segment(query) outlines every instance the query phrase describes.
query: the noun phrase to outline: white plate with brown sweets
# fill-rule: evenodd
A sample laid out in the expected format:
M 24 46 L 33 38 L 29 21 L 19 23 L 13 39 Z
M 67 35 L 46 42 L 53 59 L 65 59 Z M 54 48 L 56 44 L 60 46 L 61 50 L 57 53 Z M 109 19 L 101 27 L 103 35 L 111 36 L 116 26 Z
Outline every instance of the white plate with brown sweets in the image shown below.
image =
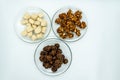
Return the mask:
M 88 27 L 87 20 L 85 15 L 80 9 L 72 7 L 66 7 L 59 9 L 54 15 L 52 21 L 52 28 L 56 36 L 61 39 L 65 41 L 76 41 L 80 39 L 84 36 L 86 32 Z
M 41 42 L 37 47 L 35 51 L 34 58 L 35 63 L 37 68 L 38 68 L 38 70 L 47 75 L 54 76 L 59 75 L 67 71 L 71 64 L 72 60 L 72 53 L 70 48 L 66 43 L 59 39 L 55 38 L 50 38 L 48 39 L 47 39 Z
M 32 7 L 28 8 L 27 8 L 20 13 L 19 14 L 17 17 L 16 21 L 15 22 L 15 29 L 16 33 L 20 39 L 21 39 L 26 42 L 32 43 L 41 41 L 42 40 L 48 36 L 51 28 L 51 22 L 48 14 L 43 10 L 39 8 L 35 8 Z

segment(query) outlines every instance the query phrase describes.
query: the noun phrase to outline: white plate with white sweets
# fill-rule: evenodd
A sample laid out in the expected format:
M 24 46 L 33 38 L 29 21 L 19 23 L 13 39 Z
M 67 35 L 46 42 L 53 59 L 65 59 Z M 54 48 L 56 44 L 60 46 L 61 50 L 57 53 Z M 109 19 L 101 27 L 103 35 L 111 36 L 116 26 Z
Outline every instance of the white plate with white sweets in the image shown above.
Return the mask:
M 14 28 L 15 26 L 15 31 L 19 38 L 24 41 L 29 43 L 33 43 L 42 41 L 44 39 L 49 35 L 51 27 L 51 23 L 49 15 L 43 10 L 39 8 L 35 8 L 31 7 L 33 8 L 27 8 L 20 13 L 17 17 L 17 21 L 16 19 L 15 24 Z

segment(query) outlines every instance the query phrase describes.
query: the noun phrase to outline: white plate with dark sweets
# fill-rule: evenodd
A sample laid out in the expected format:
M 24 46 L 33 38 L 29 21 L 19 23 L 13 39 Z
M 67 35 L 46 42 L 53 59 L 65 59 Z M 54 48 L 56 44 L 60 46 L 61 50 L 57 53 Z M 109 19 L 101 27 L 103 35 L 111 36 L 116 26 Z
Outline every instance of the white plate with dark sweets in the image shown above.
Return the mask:
M 58 39 L 54 38 L 49 38 L 51 39 L 48 39 L 40 43 L 37 47 L 35 51 L 35 53 L 34 57 L 35 63 L 38 69 L 38 70 L 47 75 L 54 76 L 61 74 L 67 71 L 71 64 L 72 58 L 72 53 L 70 47 L 64 42 Z

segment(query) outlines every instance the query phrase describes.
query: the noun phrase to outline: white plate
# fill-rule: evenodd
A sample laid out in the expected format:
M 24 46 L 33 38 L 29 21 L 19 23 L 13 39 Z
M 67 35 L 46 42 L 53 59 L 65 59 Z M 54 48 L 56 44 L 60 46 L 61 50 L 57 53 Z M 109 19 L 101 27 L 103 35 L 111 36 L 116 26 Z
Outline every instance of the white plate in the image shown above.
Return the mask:
M 67 41 L 76 41 L 82 38 L 85 34 L 87 30 L 88 26 L 88 24 L 86 16 L 82 10 L 78 8 L 72 7 L 66 7 L 59 9 L 54 15 L 52 21 L 52 29 L 55 35 L 62 40 Z M 84 29 L 80 29 L 80 31 L 81 35 L 79 36 L 74 35 L 74 37 L 69 39 L 70 38 L 62 39 L 57 32 L 57 30 L 60 25 L 55 23 L 55 21 L 59 16 L 59 14 L 63 13 L 67 13 L 69 9 L 71 9 L 73 13 L 78 10 L 82 12 L 82 19 L 79 21 L 83 21 L 86 22 L 87 27 Z

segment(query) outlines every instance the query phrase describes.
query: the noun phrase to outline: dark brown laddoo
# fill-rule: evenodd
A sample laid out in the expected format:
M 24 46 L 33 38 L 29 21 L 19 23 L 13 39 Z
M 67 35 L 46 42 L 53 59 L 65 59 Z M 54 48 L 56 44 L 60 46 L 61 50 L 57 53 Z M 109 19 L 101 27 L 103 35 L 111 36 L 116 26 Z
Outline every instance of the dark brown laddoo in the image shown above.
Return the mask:
M 46 51 L 42 51 L 41 50 L 40 55 L 44 55 L 48 53 Z
M 55 56 L 56 54 L 56 50 L 51 50 L 50 55 Z
M 43 50 L 49 52 L 51 50 L 51 46 L 47 46 L 43 48 Z
M 58 49 L 60 46 L 57 42 L 55 45 Z
M 57 68 L 56 67 L 52 67 L 51 71 L 52 70 L 54 72 L 58 71 L 57 70 Z
M 58 55 L 60 53 L 61 55 L 62 51 L 61 49 L 58 49 L 57 52 Z
M 43 63 L 43 66 L 47 69 L 51 67 L 52 66 L 48 63 Z
M 52 56 L 48 55 L 47 54 L 46 58 L 49 62 L 50 61 L 52 60 Z
M 68 63 L 68 59 L 64 59 L 63 63 L 66 64 Z

